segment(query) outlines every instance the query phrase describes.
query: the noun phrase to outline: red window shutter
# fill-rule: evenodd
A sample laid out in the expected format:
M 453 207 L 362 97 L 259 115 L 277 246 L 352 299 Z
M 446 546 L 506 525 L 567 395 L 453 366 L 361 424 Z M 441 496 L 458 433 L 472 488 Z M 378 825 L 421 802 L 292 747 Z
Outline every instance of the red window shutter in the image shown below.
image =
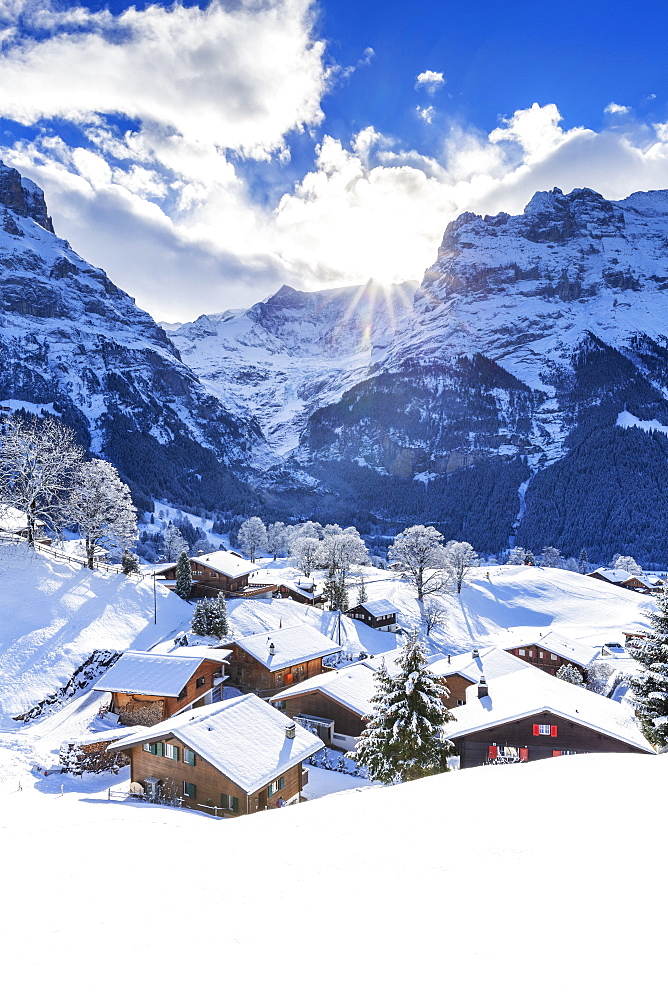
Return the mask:
M 498 747 L 494 745 L 495 746 L 489 746 L 488 751 L 488 759 L 496 759 L 498 756 Z
M 561 751 L 557 750 L 553 750 L 552 753 L 552 757 L 557 757 L 561 756 Z
M 520 748 L 519 753 L 520 761 L 529 761 L 529 753 L 528 748 Z
M 556 726 L 551 726 L 551 737 L 557 737 L 558 733 L 558 727 Z
M 532 728 L 533 728 L 533 735 L 537 737 L 540 733 L 539 732 L 539 726 L 538 724 L 534 724 Z

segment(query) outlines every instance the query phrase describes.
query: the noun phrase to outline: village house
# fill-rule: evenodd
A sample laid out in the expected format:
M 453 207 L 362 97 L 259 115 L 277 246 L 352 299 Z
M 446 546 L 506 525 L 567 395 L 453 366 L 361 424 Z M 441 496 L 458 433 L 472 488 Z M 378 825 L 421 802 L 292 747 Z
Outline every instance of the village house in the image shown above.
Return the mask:
M 211 706 L 180 714 L 165 722 L 111 744 L 110 751 L 128 753 L 131 763 L 131 782 L 139 784 L 151 799 L 179 800 L 181 805 L 216 815 L 232 816 L 253 813 L 282 804 L 298 801 L 307 778 L 302 762 L 324 746 L 319 738 L 251 693 Z
M 315 628 L 306 624 L 294 625 L 236 639 L 230 644 L 232 652 L 228 670 L 232 683 L 260 694 L 273 694 L 278 690 L 319 674 L 336 663 L 342 647 L 329 639 Z
M 533 629 L 519 635 L 525 641 L 519 641 L 517 635 L 512 639 L 512 644 L 504 645 L 506 651 L 550 674 L 554 675 L 561 666 L 576 667 L 585 681 L 588 675 L 588 669 L 598 653 L 598 649 L 581 641 L 568 639 L 554 631 L 535 634 L 537 630 Z
M 462 769 L 489 763 L 523 762 L 579 753 L 605 752 L 624 753 L 653 753 L 654 749 L 645 738 L 627 707 L 576 685 L 566 683 L 534 667 L 525 668 L 490 680 L 483 678 L 468 689 L 466 706 L 454 709 L 455 721 L 444 726 L 444 735 L 454 743 Z
M 110 709 L 124 725 L 153 725 L 190 707 L 208 704 L 221 699 L 227 659 L 231 656 L 231 650 L 192 646 L 179 648 L 174 652 L 163 654 L 135 651 L 124 652 L 94 687 L 95 691 L 108 692 L 112 695 Z
M 587 574 L 591 578 L 612 584 L 641 594 L 653 594 L 662 592 L 666 581 L 662 578 L 650 573 L 630 574 L 627 570 L 608 569 L 600 566 L 598 569 Z
M 262 584 L 254 587 L 249 581 L 250 577 L 262 568 L 258 565 L 231 551 L 220 550 L 189 558 L 192 581 L 191 597 L 196 598 L 214 597 L 221 593 L 226 597 L 263 598 L 270 597 L 275 588 L 275 584 Z M 177 562 L 160 566 L 156 579 L 171 589 L 175 587 Z
M 371 702 L 375 689 L 376 671 L 368 661 L 361 661 L 348 667 L 323 673 L 294 685 L 271 698 L 270 702 L 283 711 L 291 718 L 316 732 L 326 745 L 345 751 L 353 749 L 366 724 L 364 718 L 371 709 Z
M 429 670 L 437 676 L 445 681 L 449 693 L 444 700 L 445 706 L 450 709 L 466 704 L 466 692 L 472 683 L 477 683 L 481 677 L 494 678 L 523 669 L 524 665 L 509 653 L 494 646 L 482 648 L 474 648 L 471 653 L 431 657 L 428 664 Z
M 380 599 L 372 601 L 366 601 L 351 608 L 345 613 L 349 617 L 361 621 L 366 625 L 377 630 L 393 632 L 397 630 L 396 614 L 398 609 L 387 600 Z
M 310 606 L 321 606 L 325 604 L 325 597 L 320 593 L 316 593 L 315 581 L 307 581 L 304 582 L 300 580 L 298 583 L 290 582 L 282 582 L 276 586 L 276 592 L 283 598 L 289 598 L 296 602 Z
M 11 537 L 16 536 L 27 539 L 28 535 L 28 520 L 27 515 L 11 505 L 4 504 L 0 504 L 0 536 L 7 536 Z M 51 544 L 51 539 L 44 534 L 45 522 L 40 519 L 36 519 L 35 523 L 36 533 L 39 540 L 44 544 Z

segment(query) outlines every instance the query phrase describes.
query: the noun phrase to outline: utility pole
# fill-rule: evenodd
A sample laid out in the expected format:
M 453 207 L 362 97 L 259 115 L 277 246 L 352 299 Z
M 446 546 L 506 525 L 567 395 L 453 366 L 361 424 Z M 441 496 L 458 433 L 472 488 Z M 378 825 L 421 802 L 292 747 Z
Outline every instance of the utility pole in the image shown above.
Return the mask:
M 156 571 L 154 571 L 153 576 L 153 585 L 154 607 L 154 625 L 157 624 L 157 605 L 156 582 Z

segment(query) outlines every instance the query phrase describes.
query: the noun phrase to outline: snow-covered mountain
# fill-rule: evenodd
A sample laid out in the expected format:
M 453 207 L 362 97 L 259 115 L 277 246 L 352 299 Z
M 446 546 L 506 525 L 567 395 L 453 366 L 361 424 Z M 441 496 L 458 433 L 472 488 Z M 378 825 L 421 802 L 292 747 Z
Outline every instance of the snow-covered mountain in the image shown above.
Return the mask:
M 244 496 L 247 490 L 232 474 L 235 467 L 247 462 L 250 454 L 262 454 L 262 434 L 253 420 L 236 414 L 210 393 L 184 363 L 164 331 L 101 271 L 80 258 L 65 241 L 55 236 L 41 190 L 14 170 L 0 164 L 0 400 L 43 404 L 76 428 L 84 444 L 115 462 L 134 488 L 136 497 L 156 495 L 213 507 L 222 490 L 231 498 Z
M 246 310 L 235 310 L 201 317 L 172 331 L 172 338 L 182 356 L 213 393 L 258 424 L 267 438 L 274 463 L 295 448 L 309 416 L 318 407 L 340 400 L 342 393 L 367 376 L 373 353 L 390 349 L 398 331 L 411 309 L 416 282 L 387 287 L 371 282 L 366 285 L 307 293 L 283 286 L 276 294 Z

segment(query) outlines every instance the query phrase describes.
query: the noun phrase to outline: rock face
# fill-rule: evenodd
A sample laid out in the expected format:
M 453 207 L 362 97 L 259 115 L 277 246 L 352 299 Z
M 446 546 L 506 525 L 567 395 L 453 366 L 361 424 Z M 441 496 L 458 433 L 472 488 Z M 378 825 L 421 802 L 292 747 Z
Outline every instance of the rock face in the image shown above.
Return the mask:
M 91 266 L 54 234 L 41 190 L 4 165 L 0 169 L 0 319 L 0 399 L 14 409 L 22 402 L 42 404 L 75 427 L 83 444 L 116 464 L 141 505 L 152 497 L 222 509 L 234 508 L 250 491 L 236 476 L 237 468 L 246 467 L 250 454 L 262 454 L 263 442 L 259 426 L 251 419 L 242 419 L 208 391 L 185 364 L 163 330 L 99 269 Z

